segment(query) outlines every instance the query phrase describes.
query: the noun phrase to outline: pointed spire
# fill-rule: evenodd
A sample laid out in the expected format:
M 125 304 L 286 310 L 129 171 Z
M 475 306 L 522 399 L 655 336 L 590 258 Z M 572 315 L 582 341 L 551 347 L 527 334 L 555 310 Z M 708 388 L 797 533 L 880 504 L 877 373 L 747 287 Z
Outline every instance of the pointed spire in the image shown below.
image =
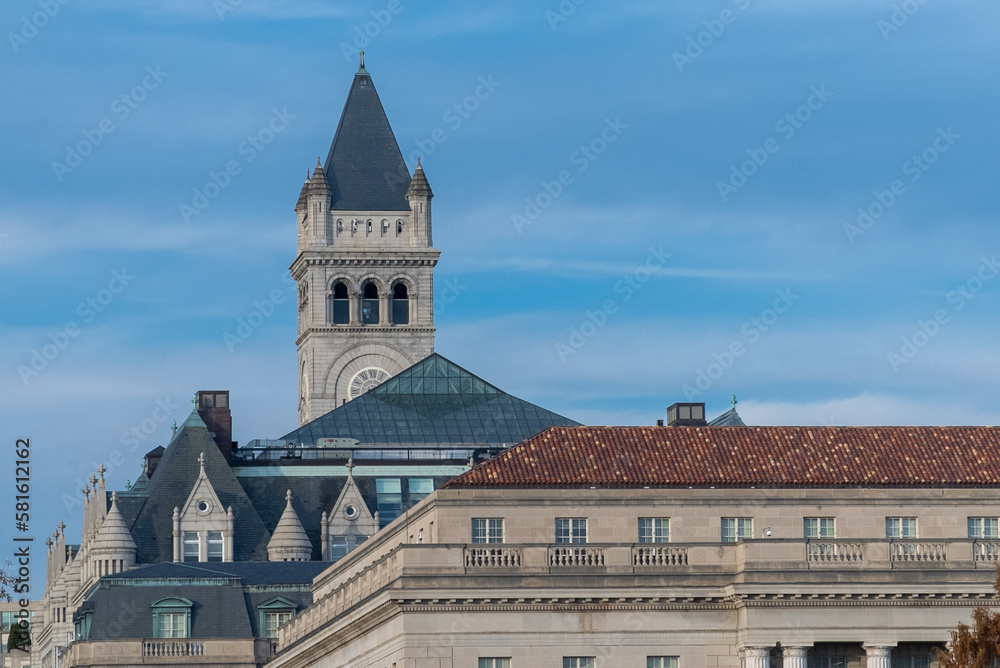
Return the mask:
M 111 506 L 104 520 L 96 534 L 91 547 L 91 554 L 99 554 L 104 558 L 124 561 L 124 568 L 134 565 L 137 547 L 121 513 L 117 506 L 117 494 L 112 491 Z
M 329 184 L 323 167 L 321 163 L 321 159 L 317 156 L 317 162 L 312 174 L 304 187 L 301 197 L 317 196 L 332 197 L 333 192 Z
M 312 553 L 312 546 L 292 504 L 292 495 L 290 489 L 286 491 L 286 506 L 267 546 L 269 561 L 307 561 L 311 559 Z
M 433 197 L 433 192 L 432 192 L 422 167 L 420 157 L 414 170 L 413 176 L 406 194 L 406 199 L 410 200 L 417 197 L 425 197 L 429 199 Z

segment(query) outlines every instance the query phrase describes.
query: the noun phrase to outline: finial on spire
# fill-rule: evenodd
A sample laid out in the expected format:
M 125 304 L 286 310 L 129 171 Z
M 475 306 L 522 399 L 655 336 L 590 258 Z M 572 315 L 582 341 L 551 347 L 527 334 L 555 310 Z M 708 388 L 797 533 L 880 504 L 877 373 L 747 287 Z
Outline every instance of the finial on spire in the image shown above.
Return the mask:
M 116 492 L 114 491 L 112 491 L 111 498 L 111 502 L 113 506 L 116 502 L 117 498 Z
M 737 404 L 737 400 L 734 394 L 731 395 L 730 403 L 732 408 L 735 409 L 735 408 Z
M 368 73 L 365 68 L 364 59 L 364 50 L 359 51 L 359 68 L 356 74 L 360 74 L 367 75 Z
M 58 527 L 60 534 L 64 534 L 65 530 L 65 523 L 61 520 L 58 526 Z
M 171 428 L 172 434 L 174 434 L 175 435 L 179 427 L 178 426 L 176 420 L 173 420 L 172 423 Z M 145 468 L 145 462 L 142 467 Z
M 106 470 L 105 465 L 104 467 L 103 461 L 99 466 L 97 470 L 99 474 L 101 480 L 104 480 L 104 474 Z
M 345 465 L 350 475 L 355 465 L 353 461 L 353 457 L 350 457 Z
M 317 158 L 317 161 L 316 168 L 319 169 L 322 167 L 321 163 L 321 159 L 319 155 Z
M 418 155 L 418 160 L 417 162 L 416 169 L 422 169 L 421 163 L 421 159 Z
M 197 393 L 192 397 L 191 402 L 195 411 L 197 408 Z
M 286 500 L 287 503 L 291 503 L 292 495 L 291 491 L 292 490 L 288 489 L 285 496 Z
M 204 464 L 205 462 L 205 455 L 202 451 L 199 455 L 198 460 L 200 467 L 200 474 L 203 475 L 205 474 Z
M 97 478 L 94 474 L 90 474 L 89 481 L 93 489 L 96 490 L 96 486 Z

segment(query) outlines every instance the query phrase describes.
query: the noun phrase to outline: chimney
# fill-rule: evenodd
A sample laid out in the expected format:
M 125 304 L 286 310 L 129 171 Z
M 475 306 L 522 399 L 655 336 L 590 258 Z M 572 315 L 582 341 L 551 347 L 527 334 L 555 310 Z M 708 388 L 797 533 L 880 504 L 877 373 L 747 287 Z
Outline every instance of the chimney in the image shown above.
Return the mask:
M 227 461 L 231 461 L 234 444 L 232 440 L 232 418 L 229 406 L 229 391 L 197 391 L 197 409 L 199 415 L 211 433 L 217 445 Z
M 705 404 L 703 403 L 675 403 L 668 407 L 667 412 L 667 426 L 672 427 L 707 426 L 705 418 Z

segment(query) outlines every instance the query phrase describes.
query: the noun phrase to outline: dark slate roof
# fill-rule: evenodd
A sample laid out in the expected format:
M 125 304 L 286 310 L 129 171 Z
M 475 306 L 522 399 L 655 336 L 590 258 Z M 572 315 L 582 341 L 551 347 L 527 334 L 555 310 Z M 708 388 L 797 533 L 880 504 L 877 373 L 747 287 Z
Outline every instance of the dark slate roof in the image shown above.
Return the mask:
M 348 478 L 319 475 L 303 475 L 299 473 L 292 476 L 273 475 L 239 477 L 240 482 L 253 502 L 264 524 L 272 531 L 277 524 L 284 509 L 284 497 L 286 490 L 292 490 L 292 504 L 313 547 L 312 559 L 318 562 L 321 558 L 321 516 L 323 512 L 330 514 Z M 373 514 L 377 509 L 376 477 L 355 476 L 354 480 L 369 511 Z M 439 488 L 452 476 L 432 476 L 415 474 L 396 476 L 407 482 L 402 485 L 402 504 L 404 508 L 412 507 L 418 500 L 411 500 L 408 479 L 413 478 L 432 478 L 435 490 Z
M 113 576 L 107 579 L 112 582 L 135 580 L 166 579 L 208 579 L 231 578 L 239 579 L 244 585 L 275 584 L 310 584 L 317 574 L 329 567 L 329 563 L 315 561 L 305 562 L 266 562 L 178 563 L 165 562 L 143 566 Z
M 409 211 L 410 207 L 405 197 L 410 181 L 409 173 L 370 76 L 363 67 L 355 74 L 324 168 L 327 180 L 333 191 L 331 210 L 386 211 Z
M 520 442 L 551 426 L 578 426 L 579 423 L 508 394 L 434 352 L 428 357 L 364 394 L 284 436 L 284 440 L 312 444 L 323 438 L 353 438 L 364 444 L 499 444 Z
M 138 548 L 137 563 L 149 563 L 173 560 L 172 514 L 174 507 L 183 507 L 199 475 L 198 455 L 204 451 L 206 474 L 224 508 L 232 507 L 234 512 L 234 556 L 237 561 L 267 560 L 266 546 L 270 535 L 203 422 L 193 413 L 165 449 L 162 458 L 147 486 L 145 497 L 127 497 L 123 499 L 122 511 Z M 141 501 L 142 505 L 137 511 L 134 505 Z
M 734 407 L 712 420 L 708 426 L 716 427 L 723 426 L 743 427 L 747 426 L 738 414 Z
M 109 638 L 109 629 L 113 629 L 115 639 L 152 637 L 152 603 L 169 596 L 179 596 L 192 601 L 192 638 L 247 638 L 260 636 L 257 606 L 279 596 L 294 603 L 299 611 L 312 604 L 311 582 L 330 564 L 318 562 L 234 562 L 206 564 L 161 563 L 142 567 L 102 579 L 100 585 L 78 611 L 93 610 L 90 640 Z
M 166 597 L 180 596 L 192 601 L 191 629 L 193 638 L 247 638 L 254 637 L 244 593 L 239 587 L 199 586 L 169 584 L 138 587 L 112 585 L 107 587 L 101 586 L 89 598 L 94 603 L 90 640 L 153 638 L 152 603 Z
M 700 486 L 731 487 L 961 487 L 1000 486 L 1000 427 L 586 427 L 550 429 L 485 462 L 446 484 L 446 488 L 476 487 L 685 487 Z

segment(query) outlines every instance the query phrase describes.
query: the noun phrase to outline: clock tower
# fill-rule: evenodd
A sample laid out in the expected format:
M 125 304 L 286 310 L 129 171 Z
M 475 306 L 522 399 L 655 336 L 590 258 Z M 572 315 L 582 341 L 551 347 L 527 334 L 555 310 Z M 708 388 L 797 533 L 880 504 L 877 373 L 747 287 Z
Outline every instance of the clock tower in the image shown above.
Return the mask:
M 361 54 L 361 64 L 354 78 L 325 163 L 318 162 L 302 188 L 296 207 L 297 229 L 297 256 L 289 269 L 298 287 L 299 424 L 305 424 L 340 406 L 431 354 L 434 348 L 433 274 L 440 252 L 432 247 L 431 218 L 432 192 L 419 161 L 411 178 Z

